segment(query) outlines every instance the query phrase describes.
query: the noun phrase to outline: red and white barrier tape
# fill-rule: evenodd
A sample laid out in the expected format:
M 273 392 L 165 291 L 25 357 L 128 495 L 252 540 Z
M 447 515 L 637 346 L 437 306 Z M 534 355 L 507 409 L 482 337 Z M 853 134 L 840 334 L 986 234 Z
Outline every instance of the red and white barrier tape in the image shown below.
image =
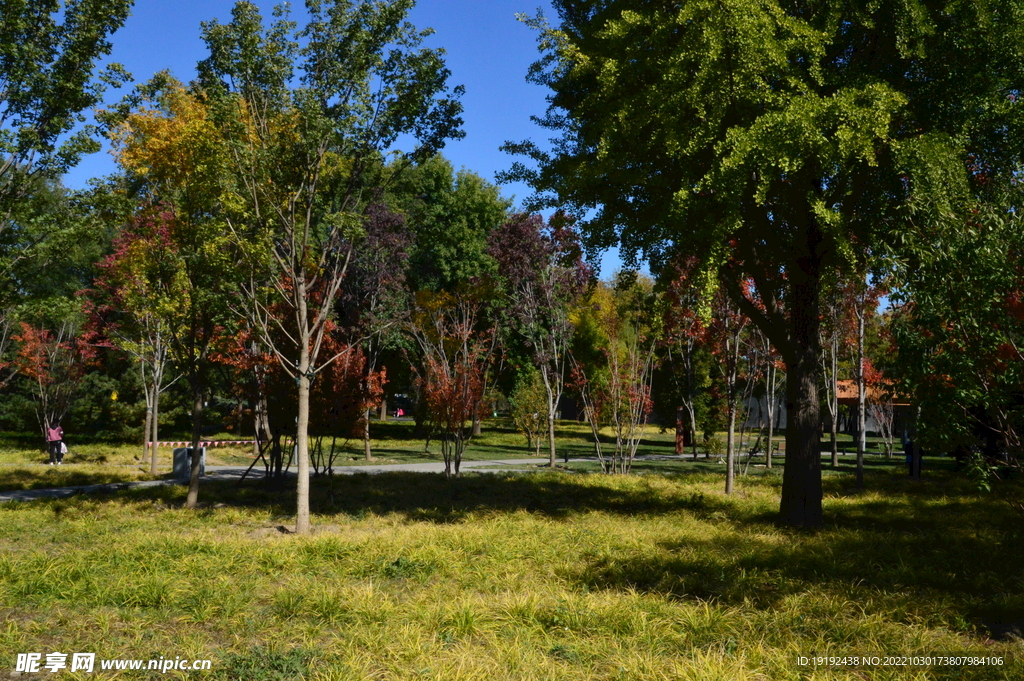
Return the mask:
M 253 445 L 253 440 L 241 440 L 239 441 L 200 441 L 198 446 L 205 447 L 213 447 L 225 445 Z M 162 441 L 158 443 L 158 447 L 180 447 L 191 446 L 192 442 L 190 441 L 176 442 L 164 442 Z M 149 445 L 153 445 L 150 441 Z

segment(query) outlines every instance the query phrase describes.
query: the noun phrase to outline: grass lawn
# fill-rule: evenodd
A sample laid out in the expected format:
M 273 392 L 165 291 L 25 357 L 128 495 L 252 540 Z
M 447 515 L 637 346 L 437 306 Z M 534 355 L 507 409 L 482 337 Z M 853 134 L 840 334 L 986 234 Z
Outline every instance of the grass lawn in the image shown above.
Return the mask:
M 120 491 L 87 497 L 0 505 L 0 643 L 12 671 L 16 652 L 94 652 L 98 658 L 211 658 L 211 672 L 120 672 L 116 678 L 265 679 L 617 679 L 1024 679 L 1024 645 L 1011 634 L 1024 623 L 1024 522 L 999 496 L 978 495 L 968 483 L 934 466 L 923 483 L 908 481 L 899 465 L 870 466 L 867 493 L 857 493 L 847 470 L 825 475 L 827 528 L 814 534 L 776 527 L 780 472 L 751 468 L 730 498 L 721 494 L 723 465 L 670 462 L 673 469 L 645 469 L 632 476 L 555 472 L 468 475 L 456 481 L 409 472 L 313 479 L 314 536 L 300 538 L 276 529 L 293 523 L 294 493 L 269 491 L 261 484 L 203 483 L 200 512 L 183 510 L 183 487 Z M 798 666 L 797 657 L 952 654 L 1003 657 L 1002 667 Z M 105 678 L 64 671 L 60 678 Z

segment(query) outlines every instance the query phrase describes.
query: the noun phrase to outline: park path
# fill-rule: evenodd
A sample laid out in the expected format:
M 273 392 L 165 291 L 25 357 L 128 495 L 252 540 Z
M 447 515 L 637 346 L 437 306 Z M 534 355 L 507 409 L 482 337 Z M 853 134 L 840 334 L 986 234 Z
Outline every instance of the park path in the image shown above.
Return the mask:
M 109 483 L 92 485 L 0 492 L 0 503 L 12 501 L 29 501 L 48 498 L 62 498 L 82 494 L 166 485 L 182 484 L 187 481 L 181 479 L 168 479 L 164 480 Z M 364 465 L 348 466 L 334 466 L 332 470 L 334 474 L 341 475 L 362 473 L 373 474 L 388 472 L 407 471 L 425 473 L 444 473 L 444 462 L 425 462 L 423 463 Z M 462 461 L 459 471 L 494 472 L 522 471 L 522 469 L 506 468 L 510 466 L 519 466 L 539 463 L 538 458 L 528 459 Z M 246 466 L 207 466 L 205 479 L 216 480 L 238 480 L 246 473 Z M 264 475 L 264 468 L 259 466 L 253 468 L 248 477 L 259 478 Z M 580 461 L 597 460 L 591 458 L 575 458 L 570 461 Z M 294 464 L 287 472 L 294 476 Z M 537 470 L 546 470 L 540 466 Z

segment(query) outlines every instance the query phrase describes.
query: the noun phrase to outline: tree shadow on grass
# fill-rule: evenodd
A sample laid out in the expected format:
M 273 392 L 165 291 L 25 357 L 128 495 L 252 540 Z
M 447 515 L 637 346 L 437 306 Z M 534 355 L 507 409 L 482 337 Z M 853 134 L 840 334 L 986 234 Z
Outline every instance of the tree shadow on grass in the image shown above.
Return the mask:
M 683 538 L 630 542 L 584 554 L 580 563 L 561 576 L 587 589 L 633 591 L 658 594 L 668 598 L 746 604 L 765 609 L 778 607 L 786 597 L 814 590 L 876 609 L 898 604 L 902 614 L 885 613 L 886 617 L 964 629 L 968 620 L 995 637 L 1019 631 L 1024 620 L 1024 528 L 1009 506 L 989 497 L 971 494 L 965 482 L 946 476 L 920 483 L 881 473 L 869 476 L 868 487 L 881 493 L 869 497 L 826 500 L 826 528 L 816 533 L 776 527 L 775 513 L 756 507 L 746 507 L 722 496 L 700 494 L 683 485 L 673 488 L 632 477 L 627 484 L 600 484 L 602 476 L 567 476 L 557 473 L 469 475 L 451 482 L 438 474 L 393 472 L 313 479 L 311 487 L 311 511 L 321 516 L 399 515 L 410 521 L 454 524 L 492 513 L 529 512 L 560 519 L 592 511 L 628 517 L 653 517 L 681 512 L 708 523 L 708 532 L 698 528 Z M 284 491 L 272 492 L 260 480 L 245 483 L 205 481 L 200 496 L 206 504 L 221 503 L 293 514 L 296 496 L 290 484 Z M 181 502 L 183 489 L 136 489 L 117 493 L 132 499 L 152 497 Z M 826 492 L 840 494 L 852 484 L 843 477 L 826 482 Z
M 576 476 L 544 472 L 517 474 L 487 473 L 471 474 L 449 481 L 442 474 L 411 472 L 388 472 L 311 478 L 310 503 L 312 513 L 325 516 L 338 515 L 354 516 L 399 514 L 411 521 L 446 523 L 462 522 L 472 514 L 526 511 L 559 519 L 592 511 L 626 515 L 658 515 L 686 510 L 700 517 L 729 512 L 730 504 L 726 500 L 681 489 L 679 494 L 667 494 L 664 488 L 654 489 L 646 484 L 610 485 L 581 483 Z M 258 509 L 295 509 L 294 480 L 287 480 L 283 489 L 274 491 L 262 480 L 231 482 L 210 480 L 202 482 L 200 496 L 204 502 Z M 175 502 L 184 496 L 184 489 L 137 489 L 117 493 L 136 498 Z
M 895 603 L 895 612 L 882 612 L 887 617 L 962 630 L 971 623 L 984 635 L 999 639 L 1024 636 L 1024 541 L 1024 530 L 1010 509 L 992 499 L 969 495 L 950 498 L 941 484 L 924 485 L 907 482 L 901 495 L 826 508 L 827 528 L 813 534 L 783 529 L 782 533 L 716 533 L 713 539 L 689 539 L 658 543 L 656 549 L 623 547 L 586 556 L 583 566 L 563 576 L 589 589 L 644 592 L 679 600 L 709 601 L 767 609 L 777 608 L 786 597 L 817 590 L 844 600 L 870 604 L 869 609 Z M 747 517 L 747 524 L 772 523 L 768 517 Z

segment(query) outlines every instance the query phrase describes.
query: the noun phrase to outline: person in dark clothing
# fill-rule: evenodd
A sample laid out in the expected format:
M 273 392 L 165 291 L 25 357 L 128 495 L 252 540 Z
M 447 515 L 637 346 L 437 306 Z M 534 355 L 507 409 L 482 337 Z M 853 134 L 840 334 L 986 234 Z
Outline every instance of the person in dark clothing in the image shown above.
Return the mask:
M 49 465 L 62 465 L 63 455 L 63 431 L 58 421 L 58 423 L 47 429 L 47 433 L 48 449 L 50 457 Z

